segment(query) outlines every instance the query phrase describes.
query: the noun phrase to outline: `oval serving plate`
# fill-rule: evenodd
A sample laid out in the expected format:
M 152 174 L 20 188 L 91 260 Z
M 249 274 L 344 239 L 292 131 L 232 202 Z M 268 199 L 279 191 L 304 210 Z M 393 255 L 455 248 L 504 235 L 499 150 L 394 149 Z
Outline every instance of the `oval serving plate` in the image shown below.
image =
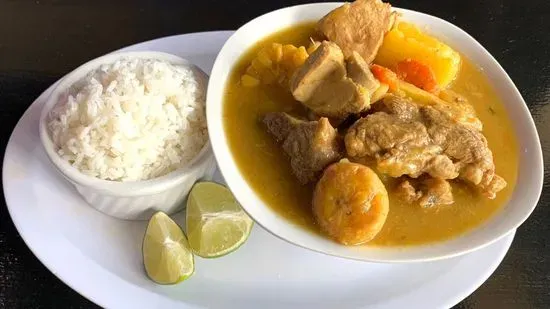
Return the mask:
M 196 273 L 192 278 L 176 286 L 159 286 L 148 280 L 143 269 L 140 249 L 146 222 L 134 222 L 114 219 L 87 206 L 70 184 L 56 174 L 40 145 L 37 124 L 43 104 L 51 92 L 51 86 L 27 110 L 15 128 L 6 149 L 3 167 L 3 185 L 7 206 L 14 223 L 24 241 L 43 264 L 59 278 L 85 297 L 103 307 L 110 308 L 301 308 L 314 306 L 318 308 L 402 308 L 413 304 L 427 308 L 444 308 L 452 306 L 471 293 L 485 281 L 496 268 L 506 253 L 513 239 L 513 232 L 492 245 L 467 255 L 442 261 L 409 265 L 395 265 L 373 264 L 336 258 L 301 249 L 278 239 L 257 226 L 253 230 L 250 238 L 242 248 L 228 256 L 215 260 L 196 259 Z M 172 53 L 187 58 L 208 73 L 218 52 L 232 32 L 225 31 L 179 35 L 137 44 L 124 50 L 152 50 Z M 180 224 L 184 222 L 184 216 L 180 213 L 173 218 Z

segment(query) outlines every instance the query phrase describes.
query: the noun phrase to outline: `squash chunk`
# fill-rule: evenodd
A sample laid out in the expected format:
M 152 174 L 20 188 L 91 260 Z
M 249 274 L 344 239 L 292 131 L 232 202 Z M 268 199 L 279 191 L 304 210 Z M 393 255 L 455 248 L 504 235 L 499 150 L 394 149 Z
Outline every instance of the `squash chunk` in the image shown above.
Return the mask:
M 241 76 L 241 82 L 244 87 L 254 87 L 263 84 L 269 85 L 276 83 L 286 88 L 290 78 L 296 69 L 303 65 L 309 56 L 309 54 L 304 46 L 296 46 L 289 44 L 283 45 L 279 43 L 273 43 L 264 47 L 260 50 L 247 68 L 245 74 Z
M 399 22 L 392 30 L 387 33 L 379 50 L 374 62 L 378 64 L 395 70 L 398 63 L 407 60 L 415 60 L 426 65 L 431 68 L 435 76 L 436 82 L 441 89 L 449 85 L 456 77 L 460 67 L 461 59 L 459 53 L 454 50 L 450 47 L 437 39 L 424 33 L 414 25 L 406 22 Z

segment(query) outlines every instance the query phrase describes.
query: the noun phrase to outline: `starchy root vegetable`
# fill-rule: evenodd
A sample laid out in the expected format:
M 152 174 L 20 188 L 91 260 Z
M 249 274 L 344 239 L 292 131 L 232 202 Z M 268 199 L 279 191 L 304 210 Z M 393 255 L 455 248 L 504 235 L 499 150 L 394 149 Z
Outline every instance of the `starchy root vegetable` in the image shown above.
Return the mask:
M 405 22 L 399 22 L 392 30 L 387 33 L 375 59 L 374 63 L 393 69 L 401 62 L 405 60 L 410 59 L 417 61 L 429 67 L 433 72 L 438 86 L 442 89 L 449 85 L 456 77 L 460 67 L 461 59 L 459 53 L 447 45 L 435 38 L 422 32 L 419 28 L 412 24 Z
M 380 86 L 375 90 L 371 96 L 371 101 L 370 103 L 372 104 L 380 100 L 381 99 L 385 96 L 389 89 L 389 85 L 384 83 L 380 83 Z
M 402 91 L 405 95 L 409 97 L 414 101 L 418 103 L 428 105 L 441 104 L 448 105 L 449 103 L 441 99 L 437 96 L 431 93 L 419 88 L 412 84 L 405 81 L 398 80 L 396 89 Z
M 366 166 L 356 163 L 352 163 L 346 160 L 330 165 L 324 172 L 315 189 L 313 199 L 313 212 L 318 223 L 322 230 L 335 240 L 346 245 L 357 245 L 365 243 L 373 239 L 382 228 L 386 220 L 389 209 L 388 194 L 384 185 L 376 173 Z
M 304 64 L 305 60 L 309 57 L 309 53 L 304 46 L 296 46 L 289 44 L 283 45 L 279 43 L 273 43 L 263 48 L 262 48 L 251 62 L 245 73 L 241 77 L 241 84 L 246 87 L 254 87 L 263 84 L 268 84 L 278 83 L 286 88 L 289 79 L 297 68 Z
M 410 59 L 406 59 L 397 63 L 396 69 L 396 73 L 399 78 L 412 84 L 422 89 L 435 94 L 438 90 L 438 85 L 433 70 L 428 66 L 424 64 L 417 60 Z

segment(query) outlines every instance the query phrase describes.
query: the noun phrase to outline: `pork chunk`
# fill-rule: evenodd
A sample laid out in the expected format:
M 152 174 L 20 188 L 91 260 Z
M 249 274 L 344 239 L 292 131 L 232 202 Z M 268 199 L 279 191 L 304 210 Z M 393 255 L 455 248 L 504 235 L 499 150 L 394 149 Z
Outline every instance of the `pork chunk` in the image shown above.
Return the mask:
M 416 203 L 422 196 L 422 192 L 418 191 L 417 190 L 411 183 L 410 181 L 406 180 L 402 182 L 401 182 L 395 189 L 394 191 L 397 197 L 402 200 L 410 204 Z
M 454 198 L 452 192 L 452 188 L 449 182 L 445 180 L 437 178 L 426 178 L 419 181 L 416 181 L 414 185 L 411 180 L 406 180 L 398 185 L 395 192 L 400 198 L 411 204 L 418 204 L 422 207 L 432 207 L 438 205 L 449 205 L 454 203 Z
M 347 76 L 353 80 L 357 84 L 361 86 L 369 93 L 369 97 L 378 89 L 380 85 L 379 81 L 375 78 L 370 69 L 369 66 L 361 56 L 357 52 L 353 52 L 352 54 L 346 61 Z
M 421 122 L 403 120 L 393 115 L 382 112 L 378 112 L 357 121 L 348 131 L 345 137 L 346 150 L 350 157 L 373 157 L 377 159 L 377 170 L 394 178 L 406 175 L 416 178 L 425 173 L 435 177 L 446 179 L 456 178 L 458 173 L 451 160 L 442 154 L 443 150 L 439 145 L 434 145 L 425 126 Z
M 290 159 L 291 166 L 293 173 L 302 184 L 306 184 L 313 181 L 317 180 L 323 169 L 330 164 L 338 160 L 342 157 L 341 144 L 337 132 L 330 124 L 327 118 L 321 118 L 317 121 L 304 121 L 296 118 L 285 113 L 270 113 L 264 116 L 263 121 L 269 132 L 277 141 L 282 143 L 283 149 Z
M 503 189 L 506 185 L 505 180 L 496 174 L 492 153 L 482 132 L 449 116 L 448 107 L 442 108 L 438 105 L 426 106 L 418 106 L 412 101 L 393 96 L 389 96 L 384 99 L 384 109 L 359 120 L 347 131 L 345 138 L 345 144 L 348 155 L 354 157 L 370 157 L 376 160 L 378 170 L 393 177 L 406 175 L 416 178 L 424 174 L 441 179 L 452 179 L 459 178 L 471 184 L 479 189 L 481 193 L 490 198 L 494 198 L 497 192 Z
M 291 80 L 291 92 L 297 101 L 304 102 L 310 101 L 319 87 L 326 82 L 336 82 L 342 80 L 346 75 L 346 69 L 344 65 L 344 55 L 337 45 L 331 42 L 323 41 L 319 47 L 310 55 L 304 64 L 294 75 Z
M 490 198 L 494 198 L 497 192 L 501 190 L 507 185 L 504 179 L 495 174 L 495 168 L 492 153 L 488 146 L 487 141 L 482 132 L 467 126 L 456 123 L 450 119 L 446 113 L 434 108 L 423 108 L 422 111 L 423 118 L 428 128 L 428 131 L 434 142 L 445 149 L 445 154 L 455 162 L 455 165 L 459 171 L 459 177 L 464 180 L 471 183 L 479 188 L 483 194 Z
M 370 103 L 368 93 L 347 76 L 346 68 L 342 52 L 336 44 L 325 41 L 309 56 L 304 65 L 299 68 L 292 77 L 290 83 L 290 89 L 295 99 L 301 102 L 319 116 L 337 119 L 345 119 L 348 115 L 360 112 L 368 107 Z
M 327 39 L 336 43 L 343 51 L 345 58 L 351 57 L 354 51 L 358 52 L 367 63 L 371 63 L 374 59 L 382 43 L 384 35 L 392 26 L 395 16 L 391 11 L 391 7 L 389 3 L 384 3 L 380 0 L 357 0 L 352 3 L 347 3 L 324 16 L 318 23 L 318 29 Z

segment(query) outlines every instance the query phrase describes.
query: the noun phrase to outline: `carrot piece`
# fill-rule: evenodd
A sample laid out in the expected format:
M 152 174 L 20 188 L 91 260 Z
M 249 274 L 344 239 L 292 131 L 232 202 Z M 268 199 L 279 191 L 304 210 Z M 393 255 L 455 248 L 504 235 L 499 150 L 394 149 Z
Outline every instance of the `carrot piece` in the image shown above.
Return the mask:
M 422 89 L 432 93 L 436 93 L 438 89 L 438 86 L 435 75 L 433 71 L 429 66 L 422 63 L 416 60 L 411 59 L 407 59 L 402 61 L 398 62 L 396 69 L 397 76 L 401 79 L 414 85 Z
M 371 67 L 371 72 L 373 73 L 374 77 L 378 79 L 381 83 L 387 84 L 391 90 L 395 90 L 398 88 L 399 82 L 398 77 L 394 72 L 389 69 L 379 65 L 373 64 Z

